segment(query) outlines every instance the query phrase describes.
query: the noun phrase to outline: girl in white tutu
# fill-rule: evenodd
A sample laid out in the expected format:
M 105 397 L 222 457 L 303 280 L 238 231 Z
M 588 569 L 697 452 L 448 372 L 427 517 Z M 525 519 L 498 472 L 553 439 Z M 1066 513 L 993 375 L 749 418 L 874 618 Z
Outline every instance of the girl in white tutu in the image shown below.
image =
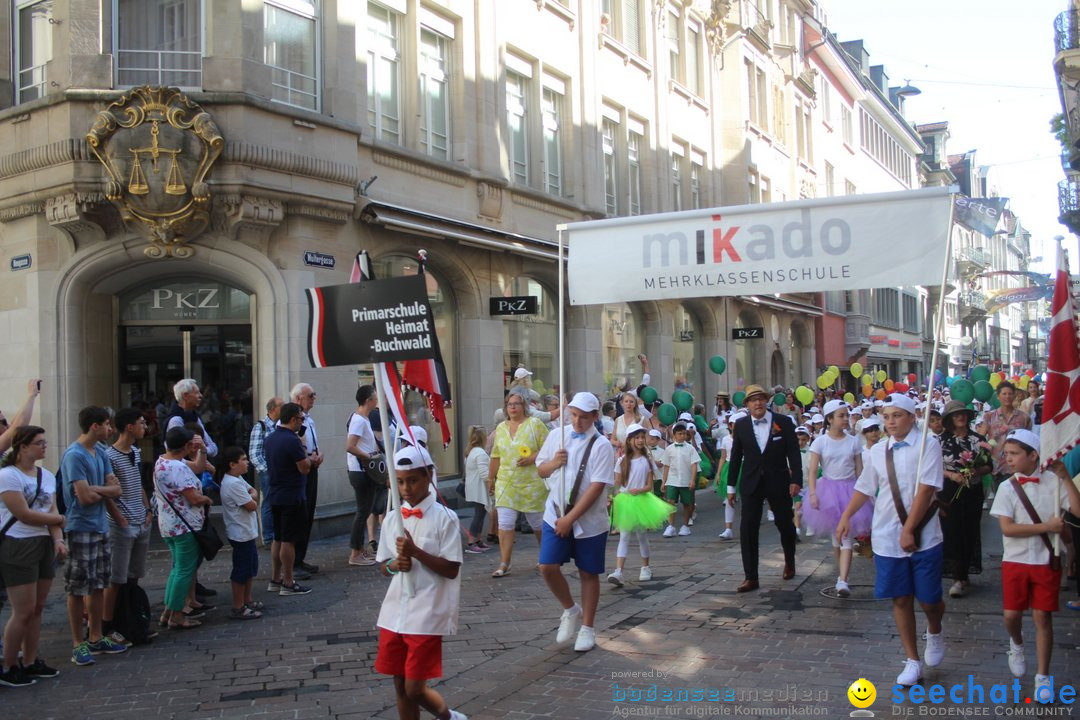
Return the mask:
M 839 597 L 846 598 L 851 594 L 848 579 L 852 557 L 852 537 L 863 537 L 869 533 L 873 516 L 872 505 L 866 504 L 851 519 L 851 531 L 839 545 L 835 538 L 835 529 L 854 492 L 855 482 L 862 470 L 861 446 L 858 440 L 844 431 L 848 428 L 849 412 L 847 404 L 840 400 L 831 400 L 823 407 L 826 431 L 812 442 L 809 453 L 809 504 L 803 502 L 803 524 L 815 533 L 827 534 L 831 537 L 839 573 L 835 588 Z M 822 474 L 818 478 L 819 467 Z
M 638 580 L 645 581 L 652 579 L 652 572 L 649 566 L 650 549 L 646 530 L 662 528 L 672 508 L 653 493 L 653 477 L 658 472 L 646 445 L 646 428 L 635 422 L 627 428 L 624 454 L 615 463 L 615 487 L 617 492 L 612 505 L 612 524 L 621 531 L 616 557 L 616 570 L 608 575 L 607 580 L 618 587 L 624 583 L 622 574 L 632 535 L 638 539 L 642 565 Z

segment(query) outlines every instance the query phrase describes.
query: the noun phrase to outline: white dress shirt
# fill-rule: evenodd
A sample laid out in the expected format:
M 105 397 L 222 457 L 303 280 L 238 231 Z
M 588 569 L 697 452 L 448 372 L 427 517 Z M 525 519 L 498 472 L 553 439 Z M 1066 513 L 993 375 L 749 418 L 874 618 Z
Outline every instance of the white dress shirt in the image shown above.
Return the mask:
M 413 557 L 410 573 L 413 584 L 413 597 L 408 597 L 403 591 L 403 572 L 392 577 L 378 617 L 377 626 L 401 634 L 432 635 L 454 635 L 457 630 L 461 576 L 449 579 L 437 574 Z M 422 519 L 414 516 L 404 520 L 399 507 L 385 514 L 376 560 L 381 564 L 397 557 L 396 538 L 404 536 L 403 527 L 408 530 L 415 544 L 427 553 L 460 563 L 463 557 L 458 518 L 456 514 L 437 502 L 432 492 L 416 507 L 424 513 Z M 406 502 L 403 507 L 412 509 Z
M 768 441 L 771 427 L 772 415 L 771 411 L 766 411 L 761 421 L 750 415 L 752 426 L 760 451 L 764 452 L 766 445 Z
M 914 427 L 903 440 L 908 445 L 896 448 L 896 441 L 890 438 L 875 445 L 869 452 L 869 459 L 855 485 L 855 490 L 868 496 L 875 502 L 872 526 L 873 552 L 878 555 L 898 558 L 912 556 L 900 547 L 900 536 L 903 526 L 899 519 L 892 497 L 886 466 L 885 453 L 887 447 L 893 447 L 893 458 L 900 495 L 906 509 L 910 510 L 918 485 L 928 485 L 939 491 L 943 485 L 943 468 L 940 444 L 932 433 L 927 438 L 921 476 L 916 480 L 921 433 Z M 936 512 L 923 529 L 919 551 L 935 547 L 943 541 L 939 519 Z
M 1042 522 L 1046 522 L 1062 510 L 1069 510 L 1069 501 L 1064 482 L 1052 471 L 1038 473 L 1039 483 L 1023 483 L 1022 488 Z M 1046 565 L 1049 560 L 1049 552 L 1039 535 L 1027 537 L 1013 537 L 1003 536 L 1003 561 L 1035 565 Z M 1012 486 L 1011 478 L 1001 483 L 996 494 L 989 514 L 996 517 L 1008 517 L 1018 524 L 1029 525 L 1034 524 Z
M 554 471 L 545 481 L 549 490 L 549 495 L 545 503 L 543 521 L 553 528 L 564 510 L 573 487 L 579 465 L 585 449 L 596 430 L 592 427 L 580 438 L 574 438 L 572 426 L 566 424 L 563 429 L 568 457 L 566 465 Z M 578 493 L 580 499 L 589 489 L 590 483 L 599 483 L 611 486 L 614 482 L 614 451 L 610 443 L 599 437 L 592 447 Z M 608 531 L 610 524 L 606 504 L 606 492 L 601 494 L 574 524 L 574 537 L 579 539 L 597 536 Z M 549 433 L 536 458 L 536 465 L 552 460 L 560 447 L 559 430 Z M 565 496 L 560 497 L 560 485 L 564 488 Z M 565 473 L 565 483 L 560 483 L 561 476 Z M 557 506 L 560 514 L 555 514 Z

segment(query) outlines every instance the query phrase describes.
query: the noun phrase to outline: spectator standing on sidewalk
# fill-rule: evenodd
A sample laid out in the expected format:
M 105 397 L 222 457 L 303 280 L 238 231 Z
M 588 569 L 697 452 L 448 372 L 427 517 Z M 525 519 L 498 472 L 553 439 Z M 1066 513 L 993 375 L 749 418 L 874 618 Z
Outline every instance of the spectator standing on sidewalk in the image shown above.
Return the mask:
M 256 471 L 258 486 L 260 493 L 260 513 L 262 524 L 262 537 L 264 546 L 270 546 L 273 540 L 273 527 L 271 506 L 267 498 L 269 491 L 269 477 L 264 450 L 264 444 L 267 437 L 274 431 L 284 400 L 276 395 L 266 403 L 266 416 L 254 424 L 251 432 L 248 451 L 249 458 Z
M 377 479 L 369 477 L 365 469 L 365 463 L 380 451 L 370 420 L 371 415 L 377 408 L 377 398 L 375 386 L 369 384 L 358 387 L 355 396 L 357 407 L 348 420 L 346 444 L 348 479 L 354 491 L 356 509 L 350 536 L 350 555 L 347 563 L 356 566 L 375 565 L 374 552 L 370 552 L 368 543 L 376 541 L 373 535 L 368 535 L 369 520 L 377 493 L 380 489 Z
M 300 382 L 291 389 L 290 396 L 292 401 L 300 406 L 303 411 L 303 426 L 305 430 L 300 437 L 307 450 L 307 455 L 310 461 L 310 469 L 306 474 L 304 499 L 305 505 L 301 528 L 296 540 L 295 570 L 299 570 L 304 574 L 301 578 L 318 572 L 318 566 L 305 562 L 318 498 L 318 469 L 323 461 L 323 455 L 319 448 L 318 438 L 314 421 L 310 413 L 316 402 L 316 393 L 310 384 Z
M 299 404 L 287 403 L 282 406 L 277 428 L 265 441 L 264 446 L 270 477 L 270 487 L 268 497 L 272 507 L 274 532 L 271 555 L 272 569 L 268 590 L 283 595 L 308 594 L 312 588 L 296 584 L 294 577 L 295 548 L 305 523 L 306 511 L 305 503 L 306 475 L 311 470 L 311 460 L 298 435 L 303 425 L 303 410 Z
M 255 542 L 258 537 L 256 490 L 243 479 L 248 469 L 248 459 L 242 448 L 231 446 L 222 451 L 215 479 L 220 487 L 225 523 L 226 535 L 232 548 L 232 570 L 230 575 L 232 594 L 232 607 L 230 618 L 238 620 L 259 619 L 262 615 L 260 602 L 257 606 L 252 596 L 253 581 L 258 572 L 258 554 Z
M 197 423 L 202 432 L 205 443 L 207 457 L 215 457 L 218 452 L 218 447 L 207 431 L 198 413 L 203 397 L 196 379 L 186 378 L 178 381 L 173 388 L 175 402 L 169 413 L 165 431 L 177 427 L 182 427 L 187 423 L 192 422 Z

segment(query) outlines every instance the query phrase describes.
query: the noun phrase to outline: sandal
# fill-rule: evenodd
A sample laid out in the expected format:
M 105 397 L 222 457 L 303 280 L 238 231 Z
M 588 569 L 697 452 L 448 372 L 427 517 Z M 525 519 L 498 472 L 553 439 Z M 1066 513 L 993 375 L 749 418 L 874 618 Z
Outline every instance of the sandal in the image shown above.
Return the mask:
M 262 618 L 262 613 L 249 607 L 245 606 L 240 608 L 232 608 L 230 615 L 230 619 L 237 620 L 248 620 Z
M 498 569 L 492 573 L 491 578 L 499 578 L 504 577 L 510 574 L 511 568 L 510 564 L 500 562 Z
M 1080 599 L 1075 600 L 1071 600 L 1066 603 L 1066 608 L 1072 610 L 1076 611 L 1080 611 Z
M 245 606 L 255 611 L 260 611 L 264 610 L 265 606 L 261 601 L 253 601 L 249 603 L 245 603 Z
M 203 623 L 197 620 L 186 619 L 182 622 L 168 622 L 167 627 L 171 630 L 182 630 L 193 629 L 201 626 Z

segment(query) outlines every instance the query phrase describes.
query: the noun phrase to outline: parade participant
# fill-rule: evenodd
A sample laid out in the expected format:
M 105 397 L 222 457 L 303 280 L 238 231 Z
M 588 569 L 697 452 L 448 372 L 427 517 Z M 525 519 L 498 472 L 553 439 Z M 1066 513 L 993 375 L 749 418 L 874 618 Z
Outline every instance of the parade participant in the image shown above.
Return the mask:
M 594 425 L 599 413 L 599 402 L 592 393 L 580 392 L 575 395 L 568 406 L 571 423 L 548 436 L 537 457 L 539 475 L 547 480 L 551 491 L 544 506 L 543 537 L 540 554 L 541 571 L 549 588 L 564 609 L 556 638 L 559 643 L 569 642 L 577 633 L 574 651 L 585 652 L 595 647 L 595 616 L 599 598 L 599 577 L 604 571 L 604 556 L 609 523 L 604 495 L 613 482 L 614 453 L 610 443 L 600 441 Z M 573 558 L 580 574 L 581 602 L 576 604 L 560 567 Z
M 303 523 L 297 535 L 295 547 L 294 574 L 299 574 L 301 579 L 318 572 L 318 566 L 306 562 L 306 556 L 314 521 L 314 516 L 318 499 L 318 469 L 324 461 L 324 457 L 320 450 L 316 427 L 311 412 L 316 402 L 317 395 L 311 385 L 303 382 L 295 385 L 290 392 L 291 401 L 301 406 L 303 413 L 303 424 L 304 432 L 300 433 L 301 441 L 306 449 L 310 467 L 305 477 L 304 508 L 302 519 Z
M 865 422 L 872 418 L 874 411 L 874 406 L 872 402 L 868 400 L 864 400 L 859 407 L 859 416 L 852 414 L 853 426 L 853 430 L 856 435 L 861 434 Z
M 1011 475 L 1004 461 L 1004 451 L 1003 446 L 1006 435 L 1013 429 L 1031 429 L 1031 420 L 1029 416 L 1014 405 L 1016 395 L 1015 386 L 1007 381 L 1001 381 L 995 391 L 1001 406 L 984 413 L 988 429 L 985 434 L 993 448 L 993 485 L 995 489 L 1005 479 Z M 991 490 L 988 499 L 992 497 L 995 490 Z
M 549 433 L 543 422 L 527 415 L 526 400 L 516 389 L 506 396 L 504 407 L 507 419 L 497 425 L 488 472 L 488 485 L 494 488 L 496 513 L 498 517 L 498 534 L 500 554 L 500 565 L 491 575 L 496 578 L 504 577 L 511 572 L 511 557 L 516 535 L 515 528 L 519 513 L 524 513 L 528 524 L 533 530 L 539 543 L 541 539 L 541 528 L 546 488 L 536 468 L 536 455 Z
M 627 437 L 621 457 L 616 461 L 615 474 L 615 486 L 617 493 L 613 501 L 612 514 L 612 525 L 620 530 L 620 537 L 616 555 L 616 570 L 607 576 L 608 581 L 617 586 L 623 586 L 622 572 L 624 567 L 632 535 L 637 536 L 642 564 L 639 576 L 640 581 L 652 580 L 652 572 L 649 566 L 650 548 L 646 532 L 662 527 L 669 513 L 670 507 L 652 493 L 652 485 L 657 469 L 652 462 L 646 443 L 647 432 L 643 426 L 635 423 L 627 427 Z
M 642 412 L 643 407 L 638 397 L 633 392 L 626 392 L 620 397 L 619 402 L 623 412 L 615 420 L 614 430 L 611 439 L 612 444 L 617 454 L 621 453 L 625 448 L 628 427 L 633 424 L 642 424 L 644 416 Z
M 684 423 L 678 422 L 672 427 L 673 441 L 666 450 L 661 489 L 665 498 L 672 506 L 663 537 L 668 538 L 676 536 L 675 522 L 676 508 L 680 502 L 683 507 L 684 523 L 678 531 L 679 536 L 691 536 L 690 524 L 695 505 L 694 488 L 700 459 L 698 453 L 687 440 L 690 430 Z
M 273 539 L 273 528 L 271 506 L 267 498 L 269 491 L 269 475 L 264 452 L 264 443 L 267 436 L 273 432 L 284 402 L 282 398 L 276 396 L 267 402 L 265 418 L 255 423 L 250 436 L 248 453 L 252 464 L 256 471 L 260 492 L 260 510 L 262 525 L 262 537 L 264 546 L 269 547 Z
M 379 643 L 375 666 L 376 673 L 393 676 L 399 719 L 416 720 L 422 707 L 441 720 L 467 720 L 463 714 L 450 709 L 442 696 L 427 685 L 427 681 L 442 676 L 442 637 L 457 633 L 462 555 L 458 517 L 436 501 L 431 489 L 433 463 L 426 449 L 407 445 L 393 455 L 402 506 L 387 514 L 376 557 L 384 576 L 392 577 L 378 616 Z M 405 589 L 404 573 L 411 578 L 411 593 Z
M 483 426 L 470 426 L 464 466 L 464 477 L 465 501 L 473 508 L 473 517 L 469 528 L 466 532 L 467 547 L 464 551 L 472 553 L 484 552 L 492 548 L 483 541 L 483 526 L 488 512 L 494 509 L 494 483 L 489 484 L 490 457 L 485 450 L 487 434 Z
M 809 450 L 809 506 L 804 509 L 805 524 L 816 533 L 824 533 L 832 537 L 834 553 L 839 572 L 835 587 L 838 596 L 845 599 L 851 595 L 848 580 L 853 552 L 853 537 L 865 537 L 869 532 L 873 517 L 871 507 L 865 506 L 851 517 L 851 535 L 838 542 L 833 534 L 841 516 L 850 503 L 855 487 L 855 482 L 862 470 L 861 448 L 857 439 L 845 432 L 849 418 L 849 410 L 842 400 L 831 400 L 823 407 L 827 431 L 813 441 Z
M 1024 677 L 1026 670 L 1022 632 L 1023 614 L 1030 607 L 1036 631 L 1036 670 L 1034 700 L 1045 704 L 1053 698 L 1053 679 L 1049 672 L 1053 642 L 1052 613 L 1058 611 L 1061 580 L 1061 558 L 1056 555 L 1053 536 L 1067 530 L 1059 511 L 1063 509 L 1080 516 L 1080 493 L 1061 461 L 1053 462 L 1051 469 L 1039 472 L 1039 440 L 1031 430 L 1018 429 L 1009 432 L 1003 444 L 1006 467 L 1014 472 L 999 488 L 989 514 L 998 518 L 1003 537 L 1002 577 L 1004 625 L 1010 637 L 1007 664 L 1015 677 Z
M 68 552 L 61 533 L 66 520 L 56 509 L 56 478 L 52 473 L 36 464 L 45 458 L 47 444 L 45 430 L 39 426 L 23 425 L 10 434 L 10 449 L 0 462 L 0 576 L 12 607 L 12 614 L 5 626 L 0 684 L 10 687 L 24 687 L 34 684 L 38 678 L 56 677 L 60 671 L 47 665 L 38 653 L 42 614 L 55 571 L 54 558 L 63 559 Z
M 803 473 L 803 488 L 811 487 L 809 480 L 810 469 L 809 458 L 811 439 L 810 432 L 804 425 L 798 425 L 795 431 L 799 444 Z M 802 519 L 803 491 L 793 497 L 793 520 L 797 536 L 803 534 Z M 805 531 L 806 537 L 812 537 L 814 533 L 813 529 L 807 526 Z
M 616 406 L 614 402 L 610 401 L 605 401 L 602 406 L 601 415 L 599 419 L 601 425 L 601 429 L 604 435 L 610 440 L 612 439 L 615 427 L 616 411 Z
M 350 552 L 348 563 L 355 566 L 366 566 L 375 564 L 373 552 L 369 552 L 369 544 L 375 541 L 373 523 L 369 522 L 377 495 L 381 489 L 382 480 L 369 477 L 364 464 L 380 451 L 369 417 L 377 408 L 376 386 L 369 384 L 359 387 L 355 394 L 356 407 L 347 424 L 346 450 L 348 480 L 354 492 L 356 507 L 349 540 Z
M 881 431 L 880 422 L 876 416 L 863 421 L 861 433 L 863 440 L 863 444 L 861 450 L 862 464 L 865 469 L 869 460 L 869 451 L 881 440 Z
M 775 517 L 774 521 L 779 532 L 785 558 L 783 579 L 794 578 L 796 536 L 793 521 L 792 497 L 799 493 L 803 479 L 799 448 L 792 420 L 786 416 L 773 415 L 765 410 L 768 397 L 759 384 L 746 387 L 746 405 L 750 414 L 735 423 L 729 475 L 739 479 L 742 504 L 740 535 L 742 559 L 745 579 L 738 589 L 739 593 L 759 589 L 758 566 L 758 539 L 763 505 L 767 500 Z
M 735 515 L 735 509 L 737 486 L 737 478 L 733 479 L 730 476 L 730 463 L 733 440 L 734 424 L 737 420 L 745 416 L 745 412 L 739 411 L 732 413 L 729 418 L 727 432 L 721 442 L 720 451 L 721 455 L 720 468 L 717 474 L 717 494 L 724 499 L 725 521 L 725 529 L 718 535 L 722 540 L 734 540 L 733 526 Z
M 982 477 L 991 471 L 991 460 L 984 438 L 969 428 L 975 412 L 959 401 L 951 401 L 946 407 L 943 419 L 944 433 L 941 438 L 944 473 L 944 483 L 938 499 L 944 509 L 942 525 L 946 558 L 950 561 L 954 582 L 949 591 L 949 597 L 958 598 L 966 595 L 970 587 L 969 572 L 973 564 L 981 566 L 981 560 L 977 554 L 981 546 L 981 515 L 984 496 Z
M 942 413 L 934 407 L 928 410 L 929 413 L 927 423 L 928 430 L 940 439 L 944 431 Z
M 258 537 L 257 508 L 257 491 L 242 478 L 248 471 L 248 459 L 242 448 L 231 446 L 224 449 L 219 458 L 215 479 L 219 486 L 225 522 L 226 535 L 232 548 L 232 568 L 230 577 L 232 596 L 231 619 L 240 620 L 258 619 L 262 616 L 261 603 L 257 604 L 252 595 L 253 581 L 258 573 L 258 553 L 255 542 Z
M 1032 380 L 1028 382 L 1027 393 L 1027 397 L 1020 402 L 1019 406 L 1022 411 L 1030 415 L 1033 413 L 1036 402 L 1041 397 L 1041 391 L 1040 384 L 1036 381 Z
M 663 437 L 663 433 L 657 428 L 647 430 L 646 444 L 651 459 L 656 470 L 656 474 L 653 481 L 653 493 L 659 497 L 663 496 L 661 490 L 664 465 L 666 458 L 666 453 L 665 449 L 661 444 Z
M 852 531 L 851 518 L 869 501 L 875 499 L 872 532 L 876 577 L 875 597 L 892 599 L 894 621 L 906 656 L 904 667 L 896 681 L 898 685 L 911 686 L 921 681 L 924 664 L 918 660 L 914 600 L 918 599 L 927 620 L 925 663 L 927 667 L 937 667 L 944 660 L 945 648 L 941 621 L 945 610 L 941 588 L 943 557 L 942 536 L 936 509 L 933 505 L 934 495 L 942 486 L 942 462 L 940 445 L 935 437 L 927 436 L 920 470 L 919 456 L 924 439 L 915 422 L 915 402 L 906 396 L 893 393 L 881 412 L 889 439 L 875 445 L 870 454 L 870 461 L 859 476 L 852 499 L 841 517 L 836 530 L 836 540 L 841 543 Z

